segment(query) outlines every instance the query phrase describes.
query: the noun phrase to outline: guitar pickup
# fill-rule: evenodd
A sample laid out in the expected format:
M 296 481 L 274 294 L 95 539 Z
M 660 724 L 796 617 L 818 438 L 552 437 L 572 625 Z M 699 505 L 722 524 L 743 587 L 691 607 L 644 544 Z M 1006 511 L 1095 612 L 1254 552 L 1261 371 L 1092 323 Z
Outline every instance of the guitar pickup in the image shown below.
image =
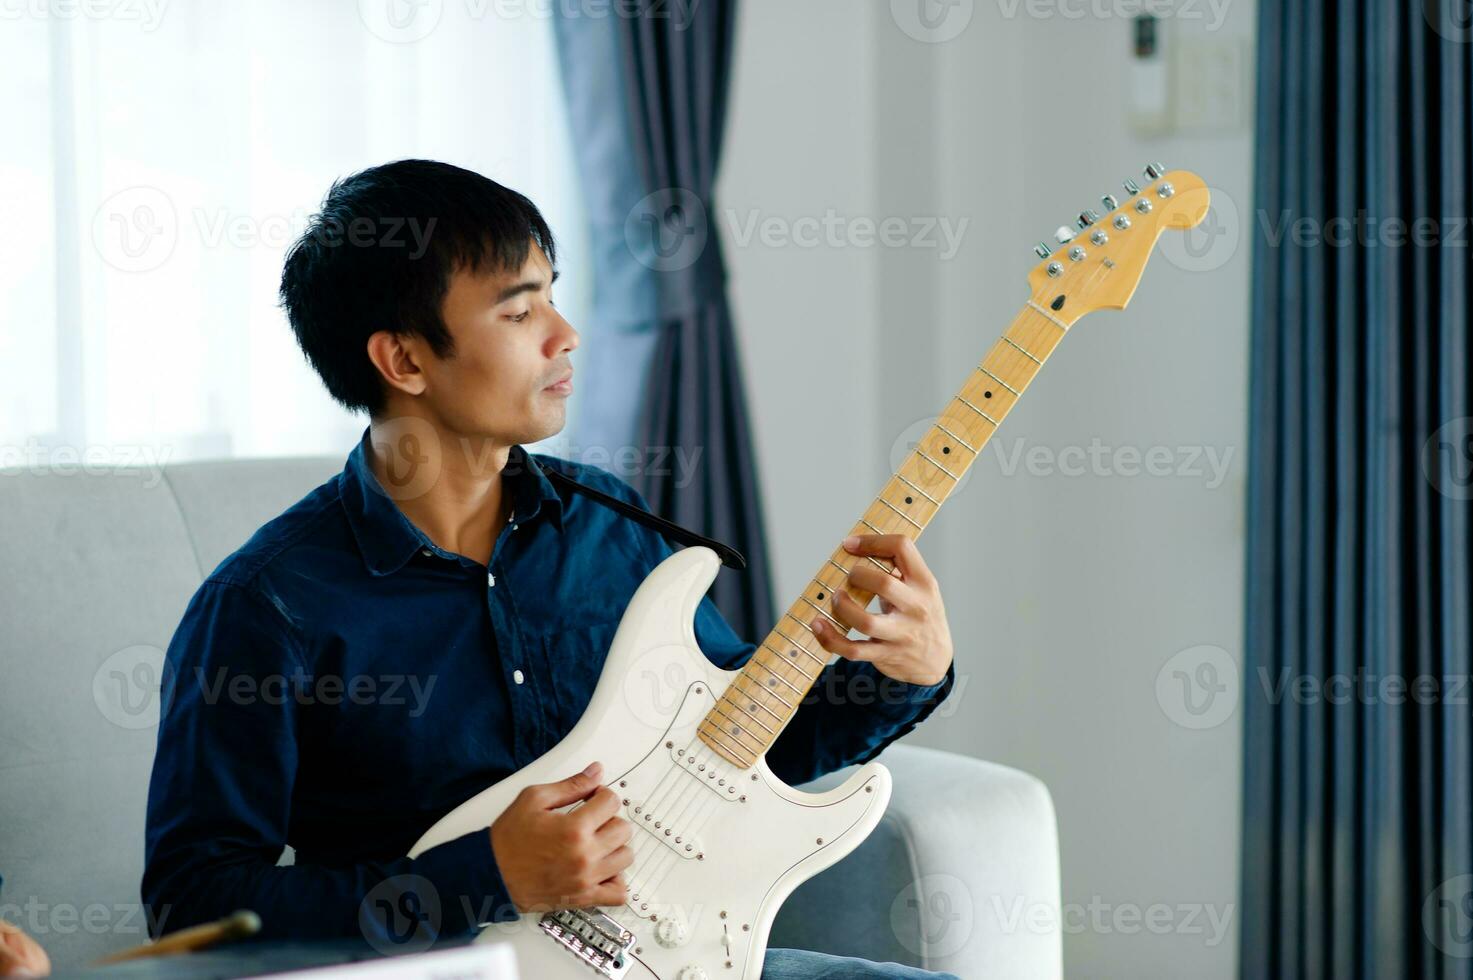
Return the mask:
M 682 858 L 704 860 L 704 850 L 699 839 L 683 832 L 639 801 L 624 801 L 625 819 L 664 844 Z
M 672 759 L 688 774 L 722 799 L 732 802 L 745 803 L 746 798 L 741 781 L 744 774 L 719 757 L 710 757 L 696 748 L 687 749 L 676 747 L 670 750 Z

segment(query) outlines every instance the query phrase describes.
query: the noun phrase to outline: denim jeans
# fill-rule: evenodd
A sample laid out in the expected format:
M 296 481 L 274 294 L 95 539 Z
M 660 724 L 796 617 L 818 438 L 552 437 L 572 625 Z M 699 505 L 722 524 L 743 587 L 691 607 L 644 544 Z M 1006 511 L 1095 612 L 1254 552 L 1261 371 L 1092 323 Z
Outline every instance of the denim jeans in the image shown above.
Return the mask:
M 880 963 L 801 950 L 772 948 L 767 950 L 761 980 L 959 980 L 954 975 L 926 971 L 891 962 Z

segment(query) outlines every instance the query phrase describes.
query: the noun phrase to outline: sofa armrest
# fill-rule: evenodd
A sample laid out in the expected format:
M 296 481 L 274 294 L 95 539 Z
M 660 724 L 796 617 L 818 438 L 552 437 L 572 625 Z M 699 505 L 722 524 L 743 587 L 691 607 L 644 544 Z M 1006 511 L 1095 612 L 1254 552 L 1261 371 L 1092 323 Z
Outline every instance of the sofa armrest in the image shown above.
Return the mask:
M 1052 800 L 1039 779 L 1014 769 L 943 751 L 896 745 L 881 757 L 894 776 L 894 792 L 887 813 L 873 834 L 849 856 L 797 889 L 785 904 L 773 927 L 770 946 L 810 949 L 949 972 L 965 978 L 1056 978 L 1062 975 L 1058 838 Z M 841 771 L 816 782 L 811 788 L 831 786 L 848 774 Z

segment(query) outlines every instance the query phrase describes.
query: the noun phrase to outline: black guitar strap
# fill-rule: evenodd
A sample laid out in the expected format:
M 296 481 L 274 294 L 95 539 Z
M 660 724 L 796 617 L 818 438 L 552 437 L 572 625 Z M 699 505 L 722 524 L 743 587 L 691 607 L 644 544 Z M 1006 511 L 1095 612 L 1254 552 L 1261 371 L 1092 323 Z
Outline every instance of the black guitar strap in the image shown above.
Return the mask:
M 737 570 L 745 570 L 746 564 L 744 556 L 734 548 L 697 533 L 587 485 L 581 483 L 551 467 L 542 467 L 528 454 L 525 458 L 530 465 L 544 473 L 556 483 L 560 483 L 575 492 L 581 493 L 637 522 L 654 529 L 673 541 L 686 545 L 699 545 L 709 548 L 718 555 L 725 566 Z

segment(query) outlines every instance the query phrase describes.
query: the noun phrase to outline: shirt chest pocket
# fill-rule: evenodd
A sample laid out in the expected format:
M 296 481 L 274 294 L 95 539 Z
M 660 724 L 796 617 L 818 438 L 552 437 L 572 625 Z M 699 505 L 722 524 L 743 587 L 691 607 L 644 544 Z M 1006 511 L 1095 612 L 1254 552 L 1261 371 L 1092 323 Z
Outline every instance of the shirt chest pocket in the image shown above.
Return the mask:
M 618 624 L 618 619 L 560 629 L 543 635 L 540 642 L 553 694 L 553 720 L 558 730 L 553 741 L 561 739 L 576 723 L 585 711 L 597 685 Z

